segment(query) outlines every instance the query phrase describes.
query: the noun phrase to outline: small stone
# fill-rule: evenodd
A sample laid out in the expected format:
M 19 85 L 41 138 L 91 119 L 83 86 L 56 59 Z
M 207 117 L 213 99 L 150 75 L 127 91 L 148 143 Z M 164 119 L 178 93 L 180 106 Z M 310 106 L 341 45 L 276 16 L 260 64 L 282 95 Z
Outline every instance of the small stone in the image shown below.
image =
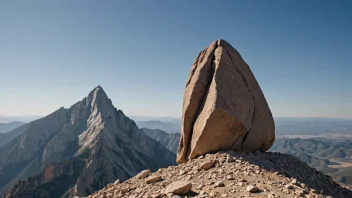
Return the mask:
M 214 181 L 209 181 L 211 182 L 206 183 L 206 185 L 211 185 L 215 183 Z
M 121 183 L 121 182 L 118 178 L 114 183 L 114 185 L 117 185 Z
M 128 192 L 129 190 L 129 188 L 121 188 L 120 192 L 123 194 Z
M 288 184 L 284 186 L 286 189 L 293 189 L 293 186 L 289 184 Z
M 227 180 L 234 180 L 233 176 L 231 175 L 227 175 L 226 179 L 227 177 Z
M 170 184 L 167 187 L 165 191 L 165 193 L 172 193 L 178 195 L 182 195 L 186 194 L 191 190 L 192 186 L 193 185 L 189 182 L 185 181 L 175 181 Z
M 115 190 L 114 193 L 115 197 L 116 196 L 118 195 L 120 191 L 119 190 Z
M 162 194 L 154 194 L 150 197 L 155 198 L 161 198 L 162 196 Z
M 146 170 L 141 171 L 138 175 L 137 173 L 136 178 L 138 179 L 143 179 L 147 177 L 150 173 L 150 170 L 148 169 Z
M 221 187 L 225 186 L 224 182 L 220 181 L 217 181 L 214 185 L 214 187 Z
M 211 197 L 215 197 L 216 196 L 216 192 L 210 192 L 209 195 Z
M 227 194 L 222 194 L 221 197 L 227 197 L 229 195 Z
M 300 183 L 300 185 L 303 189 L 304 188 L 307 186 L 303 183 Z
M 258 191 L 259 190 L 258 187 L 252 185 L 248 185 L 246 188 L 246 192 L 247 191 L 251 193 L 254 193 Z
M 199 159 L 204 159 L 204 156 L 202 155 L 197 158 Z
M 227 154 L 226 162 L 227 161 L 229 163 L 233 162 L 236 160 L 229 154 Z
M 239 186 L 243 186 L 243 182 L 238 182 L 237 185 Z
M 185 170 L 181 170 L 179 173 L 179 175 L 183 175 L 187 172 Z
M 146 183 L 149 184 L 161 181 L 162 179 L 162 177 L 160 176 L 151 176 L 146 179 Z
M 110 183 L 107 185 L 107 189 L 108 187 L 109 189 L 114 187 L 114 184 Z
M 169 198 L 183 198 L 181 196 L 177 195 L 173 195 Z
M 201 184 L 197 186 L 196 189 L 198 190 L 203 188 L 203 185 Z
M 305 191 L 302 189 L 297 189 L 295 192 L 295 194 L 299 195 L 297 196 L 305 197 Z
M 291 183 L 295 185 L 297 184 L 297 180 L 296 179 L 292 179 Z
M 202 169 L 207 170 L 211 168 L 215 165 L 216 161 L 212 160 L 211 161 L 205 162 L 199 167 Z

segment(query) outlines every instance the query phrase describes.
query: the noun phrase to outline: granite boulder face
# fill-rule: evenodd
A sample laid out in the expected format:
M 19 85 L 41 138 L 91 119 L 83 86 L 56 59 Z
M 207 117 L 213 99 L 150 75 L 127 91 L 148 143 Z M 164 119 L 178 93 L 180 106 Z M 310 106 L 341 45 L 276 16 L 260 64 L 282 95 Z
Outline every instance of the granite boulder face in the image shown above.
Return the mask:
M 216 152 L 222 150 L 231 150 L 244 152 L 265 151 L 271 147 L 275 138 L 275 132 L 274 121 L 268 105 L 259 85 L 250 69 L 241 56 L 230 44 L 223 40 L 217 40 L 212 43 L 198 55 L 191 69 L 186 85 L 183 102 L 182 129 L 182 133 L 177 155 L 177 163 L 183 163 L 206 153 Z

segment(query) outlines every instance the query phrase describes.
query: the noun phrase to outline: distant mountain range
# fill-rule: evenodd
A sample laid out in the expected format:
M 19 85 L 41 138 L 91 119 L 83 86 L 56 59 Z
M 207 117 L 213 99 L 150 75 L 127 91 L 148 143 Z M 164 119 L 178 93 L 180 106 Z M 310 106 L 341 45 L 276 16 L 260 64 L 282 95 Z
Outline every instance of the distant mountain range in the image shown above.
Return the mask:
M 275 140 L 273 147 L 269 151 L 277 152 L 286 153 L 294 156 L 305 162 L 312 167 L 327 174 L 332 176 L 335 181 L 343 185 L 352 186 L 352 139 L 335 139 L 313 138 L 306 139 L 296 138 L 292 139 L 283 138 Z
M 11 122 L 9 123 L 0 123 L 0 133 L 5 133 L 20 126 L 24 124 L 23 122 Z
M 275 120 L 275 125 L 276 135 L 280 136 L 291 135 L 298 135 L 327 136 L 331 136 L 335 135 L 342 134 L 352 135 L 352 119 L 325 118 L 290 118 L 277 117 Z M 136 122 L 140 128 L 159 129 L 169 133 L 181 132 L 181 119 L 171 118 L 167 119 L 159 118 L 159 120 L 140 120 Z M 145 116 L 144 119 L 148 119 Z
M 335 181 L 346 187 L 352 187 L 352 139 L 332 138 L 328 139 L 317 137 L 313 138 L 277 138 L 269 151 L 289 154 L 305 162 L 310 166 L 315 168 L 318 170 L 330 175 Z M 159 129 L 151 129 L 143 128 L 143 130 L 148 136 L 153 138 L 158 141 L 174 153 L 177 153 L 178 145 L 180 138 L 180 134 L 176 133 L 167 133 Z
M 6 135 L 6 139 L 11 138 L 0 147 L 0 192 L 10 192 L 11 197 L 34 197 L 38 198 L 43 197 L 61 197 L 86 196 L 118 179 L 125 180 L 135 175 L 142 170 L 147 169 L 155 171 L 162 167 L 174 166 L 176 156 L 158 142 L 144 134 L 142 130 L 138 128 L 134 121 L 130 119 L 120 110 L 116 109 L 102 88 L 98 86 L 87 97 L 73 105 L 69 109 L 61 108 L 46 117 L 31 122 L 2 135 Z
M 174 153 L 177 154 L 177 151 L 179 144 L 181 134 L 179 133 L 166 133 L 166 132 L 159 129 L 154 129 L 142 128 L 145 134 L 161 143 L 161 144 Z
M 20 122 L 24 123 L 33 121 L 42 117 L 43 116 L 31 116 L 33 115 L 29 116 L 10 116 L 0 115 L 0 123 L 5 123 L 16 122 Z
M 181 124 L 176 121 L 163 121 L 155 120 L 151 120 L 149 121 L 138 121 L 136 122 L 138 126 L 138 127 L 142 128 L 155 129 L 159 129 L 164 131 L 168 133 L 180 133 L 181 127 L 180 128 Z
M 139 121 L 134 122 L 114 107 L 102 88 L 97 86 L 87 97 L 73 105 L 68 109 L 62 108 L 45 117 L 25 124 L 18 122 L 1 125 L 4 133 L 0 133 L 0 194 L 10 190 L 13 196 L 18 197 L 70 197 L 74 195 L 85 196 L 103 187 L 116 179 L 126 180 L 144 169 L 149 168 L 153 170 L 175 164 L 175 160 L 180 138 L 181 119 L 168 118 L 157 120 L 142 120 L 147 118 L 136 117 Z M 347 186 L 352 185 L 352 148 L 350 139 L 332 138 L 319 138 L 319 136 L 346 135 L 352 135 L 352 120 L 345 119 L 291 118 L 276 118 L 276 130 L 277 138 L 271 150 L 292 155 L 307 163 L 311 166 L 332 176 L 335 181 Z M 279 138 L 287 136 L 304 136 L 308 135 L 315 138 Z

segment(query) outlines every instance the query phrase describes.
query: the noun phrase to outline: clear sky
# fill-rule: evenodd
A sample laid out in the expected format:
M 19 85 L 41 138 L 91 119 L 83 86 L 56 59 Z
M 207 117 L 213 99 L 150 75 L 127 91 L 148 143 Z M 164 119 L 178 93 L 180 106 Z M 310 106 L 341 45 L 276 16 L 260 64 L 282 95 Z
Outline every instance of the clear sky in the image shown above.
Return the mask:
M 222 38 L 228 41 L 239 51 L 254 73 L 266 97 L 274 116 L 307 117 L 339 117 L 352 118 L 352 1 L 273 1 L 234 1 L 230 0 L 218 1 L 136 1 L 92 1 L 86 0 L 34 1 L 0 1 L 0 115 L 46 115 L 62 106 L 67 107 L 86 96 L 97 84 L 102 86 L 117 108 L 122 110 L 128 115 L 181 117 L 183 94 L 187 77 L 192 64 L 198 53 L 214 40 Z

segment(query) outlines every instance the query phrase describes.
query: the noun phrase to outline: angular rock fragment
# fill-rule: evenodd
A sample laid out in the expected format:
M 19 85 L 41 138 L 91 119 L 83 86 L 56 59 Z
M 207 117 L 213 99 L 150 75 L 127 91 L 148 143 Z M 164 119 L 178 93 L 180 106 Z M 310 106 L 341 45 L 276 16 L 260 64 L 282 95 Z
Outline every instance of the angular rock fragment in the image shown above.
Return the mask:
M 146 170 L 144 170 L 137 174 L 136 177 L 138 179 L 143 179 L 147 177 L 150 173 L 150 170 L 148 169 Z
M 166 188 L 165 193 L 172 193 L 176 195 L 182 195 L 186 194 L 191 190 L 192 186 L 191 182 L 183 181 L 176 181 L 172 183 Z

